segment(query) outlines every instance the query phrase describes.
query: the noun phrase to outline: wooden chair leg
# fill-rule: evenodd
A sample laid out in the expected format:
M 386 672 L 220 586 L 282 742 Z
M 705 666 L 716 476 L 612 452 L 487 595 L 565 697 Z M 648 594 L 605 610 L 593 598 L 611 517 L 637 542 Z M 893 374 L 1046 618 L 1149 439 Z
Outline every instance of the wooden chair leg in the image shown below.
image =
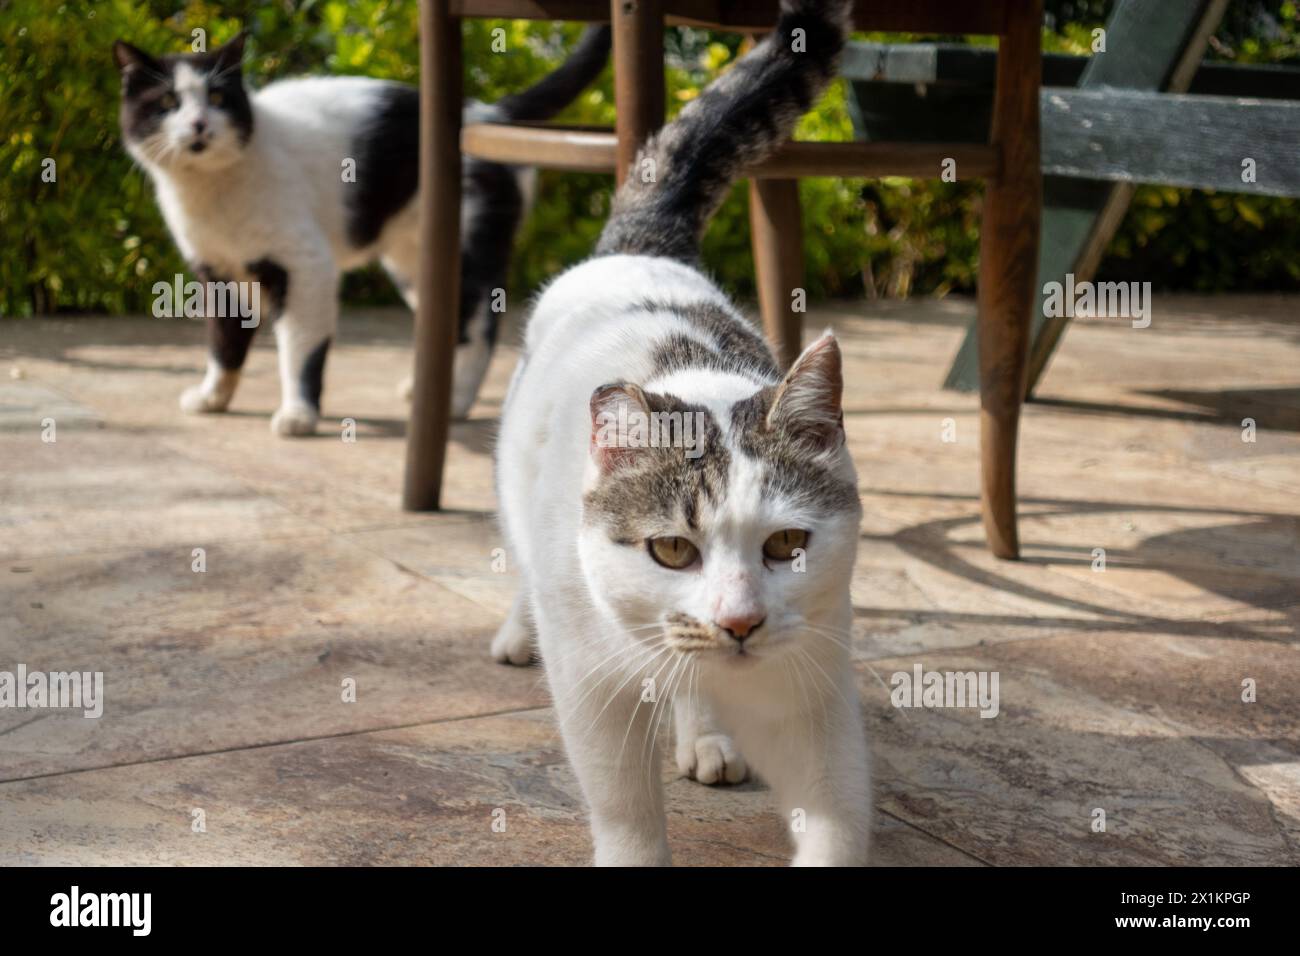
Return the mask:
M 795 311 L 793 293 L 804 285 L 804 268 L 800 203 L 797 179 L 754 180 L 750 180 L 749 201 L 752 243 L 760 306 L 765 334 L 783 367 L 789 368 L 800 353 L 802 345 L 802 313 Z
M 998 558 L 1019 558 L 1015 480 L 1017 435 L 1026 374 L 1028 342 L 1035 296 L 1042 193 L 1039 146 L 1039 113 L 1041 0 L 1030 0 L 1011 12 L 1007 32 L 1000 39 L 991 141 L 1002 149 L 1001 172 L 987 184 L 981 233 L 978 336 L 981 395 L 981 456 L 983 521 L 990 549 Z
M 665 85 L 663 41 L 664 15 L 661 0 L 611 0 L 611 25 L 614 71 L 617 147 L 616 184 L 621 186 L 635 157 L 636 152 L 645 139 L 663 125 L 665 110 Z
M 414 377 L 408 428 L 403 507 L 414 512 L 439 509 L 450 416 L 453 362 L 459 312 L 461 171 L 460 134 L 462 101 L 460 20 L 450 15 L 450 0 L 420 0 L 421 77 L 420 82 L 420 171 L 419 216 L 420 266 L 414 340 Z

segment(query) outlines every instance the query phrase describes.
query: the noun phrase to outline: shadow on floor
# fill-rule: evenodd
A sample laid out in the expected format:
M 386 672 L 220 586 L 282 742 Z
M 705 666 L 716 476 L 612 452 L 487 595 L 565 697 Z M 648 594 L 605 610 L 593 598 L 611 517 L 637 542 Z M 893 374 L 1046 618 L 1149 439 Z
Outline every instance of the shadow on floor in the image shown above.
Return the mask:
M 1186 410 L 1148 407 L 1137 405 L 1096 402 L 1053 398 L 1034 398 L 1034 404 L 1070 411 L 1102 415 L 1129 415 L 1139 418 L 1155 418 L 1160 420 L 1232 425 L 1241 428 L 1243 419 L 1253 418 L 1260 429 L 1300 432 L 1300 388 L 1267 388 L 1261 389 L 1189 390 L 1168 389 L 1142 390 L 1136 393 L 1195 407 Z
M 1022 520 L 1042 517 L 1113 513 L 1176 513 L 1212 515 L 1235 520 L 1207 527 L 1189 528 L 1146 538 L 1133 550 L 1106 548 L 1107 567 L 1160 571 L 1206 591 L 1249 606 L 1280 611 L 1290 623 L 1290 636 L 1280 632 L 1277 623 L 1233 622 L 1179 619 L 1121 611 L 1106 605 L 1057 594 L 976 565 L 960 555 L 951 534 L 958 529 L 981 522 L 978 514 L 924 522 L 903 529 L 890 539 L 910 557 L 984 587 L 1090 616 L 1087 620 L 1070 617 L 1032 619 L 1037 624 L 1069 630 L 1113 629 L 1139 632 L 1152 631 L 1189 636 L 1236 637 L 1294 643 L 1300 630 L 1300 580 L 1282 556 L 1300 554 L 1300 518 L 1294 515 L 1211 508 L 1046 499 L 1022 499 Z M 1091 566 L 1094 546 L 1025 540 L 1021 543 L 1024 551 L 1040 553 L 1022 559 L 1022 564 Z M 901 612 L 918 621 L 1024 625 L 1025 616 L 976 614 L 923 610 Z M 898 616 L 899 611 L 854 607 L 855 618 Z M 933 497 L 906 492 L 878 491 L 882 496 Z M 1271 553 L 1281 556 L 1276 562 L 1261 560 L 1258 555 Z M 1184 560 L 1187 555 L 1203 556 L 1200 565 Z M 942 497 L 974 501 L 970 496 L 951 495 Z

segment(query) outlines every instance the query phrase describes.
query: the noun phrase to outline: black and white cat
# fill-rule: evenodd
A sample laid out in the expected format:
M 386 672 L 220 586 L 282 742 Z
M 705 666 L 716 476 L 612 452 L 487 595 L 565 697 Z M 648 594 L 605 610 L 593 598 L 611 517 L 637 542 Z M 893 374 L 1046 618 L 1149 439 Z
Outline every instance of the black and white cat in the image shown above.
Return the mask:
M 318 419 L 325 358 L 338 321 L 337 284 L 341 272 L 379 260 L 414 310 L 417 273 L 418 92 L 413 86 L 359 77 L 324 77 L 284 80 L 250 93 L 241 74 L 243 33 L 215 52 L 154 57 L 120 40 L 113 52 L 122 77 L 121 125 L 127 150 L 151 175 L 163 215 L 184 258 L 203 282 L 258 282 L 263 313 L 274 319 L 282 394 L 271 428 L 280 435 L 312 434 Z M 514 233 L 523 213 L 528 182 L 522 169 L 469 158 L 463 165 L 461 310 L 453 389 L 453 413 L 463 418 L 477 394 L 496 336 L 498 315 L 489 307 L 493 289 L 504 285 Z M 464 110 L 464 122 L 505 122 L 551 118 L 603 70 L 610 44 L 608 26 L 589 28 L 567 62 L 530 89 L 490 105 L 472 102 Z M 208 316 L 210 352 L 205 379 L 182 394 L 179 404 L 187 412 L 224 412 L 232 399 L 254 332 L 241 316 Z
M 858 864 L 866 860 L 871 804 L 868 759 L 849 647 L 852 612 L 849 588 L 861 512 L 854 466 L 844 443 L 840 351 L 829 332 L 808 347 L 784 376 L 763 340 L 698 265 L 700 235 L 740 170 L 776 150 L 830 80 L 846 35 L 851 0 L 784 0 L 777 28 L 644 146 L 616 200 L 594 257 L 557 277 L 540 296 L 526 331 L 525 353 L 507 396 L 496 453 L 500 516 L 521 576 L 521 593 L 491 647 L 497 660 L 523 664 L 540 648 L 567 752 L 589 806 L 597 864 L 669 863 L 657 735 L 671 710 L 679 769 L 703 782 L 736 782 L 751 765 L 771 785 L 794 838 L 796 865 Z

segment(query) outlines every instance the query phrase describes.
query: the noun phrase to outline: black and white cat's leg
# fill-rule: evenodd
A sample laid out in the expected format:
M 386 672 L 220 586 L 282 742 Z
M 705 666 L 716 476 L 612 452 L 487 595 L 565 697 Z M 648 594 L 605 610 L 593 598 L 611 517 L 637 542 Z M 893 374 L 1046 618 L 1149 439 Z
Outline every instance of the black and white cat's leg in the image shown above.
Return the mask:
M 206 372 L 202 382 L 183 391 L 179 400 L 181 410 L 192 414 L 225 412 L 238 386 L 242 369 L 259 323 L 258 317 L 207 315 L 209 351 Z M 229 281 L 215 275 L 211 269 L 200 265 L 194 270 L 199 281 L 206 283 Z
M 403 301 L 413 313 L 417 311 L 418 301 L 416 265 L 418 260 L 410 242 L 405 239 L 394 243 L 387 253 L 381 257 L 380 262 L 392 281 Z
M 454 362 L 452 409 L 454 418 L 466 418 L 487 373 L 497 336 L 499 320 L 506 307 L 505 290 L 515 234 L 523 216 L 536 175 L 535 171 L 472 158 L 464 164 L 460 272 L 461 286 L 458 340 Z
M 462 302 L 453 370 L 452 417 L 464 420 L 475 400 L 489 365 L 496 334 L 498 316 L 492 308 L 504 299 L 500 284 L 488 290 L 477 273 L 482 269 L 467 267 L 462 271 L 461 298 Z M 405 236 L 394 241 L 381 258 L 381 262 L 408 306 L 414 313 L 417 309 L 418 246 L 414 239 Z M 408 375 L 399 386 L 399 394 L 410 400 L 413 380 Z
M 869 755 L 861 719 L 856 688 L 846 661 L 838 670 L 831 660 L 818 661 L 825 673 L 816 672 L 811 662 L 801 661 L 772 683 L 766 705 L 735 726 L 738 741 L 755 772 L 771 785 L 796 847 L 793 866 L 857 866 L 866 864 L 871 826 L 871 787 Z M 798 689 L 787 686 L 783 694 L 780 686 L 788 681 L 799 685 Z
M 453 379 L 452 416 L 458 419 L 466 418 L 477 396 L 489 366 L 496 335 L 498 315 L 493 309 L 493 303 L 504 295 L 504 290 L 499 285 L 477 296 L 467 316 L 463 307 L 460 329 L 460 340 L 456 348 Z
M 507 617 L 494 636 L 491 646 L 492 657 L 499 663 L 506 663 L 522 666 L 530 664 L 534 659 L 534 634 L 526 585 L 521 584 Z
M 707 785 L 740 783 L 745 780 L 748 770 L 745 760 L 731 737 L 724 731 L 713 702 L 708 693 L 697 686 L 688 686 L 678 691 L 673 702 L 674 712 L 675 753 L 678 770 L 685 776 Z
M 416 265 L 418 261 L 418 247 L 416 238 L 405 236 L 394 241 L 385 254 L 380 258 L 380 262 L 392 281 L 400 296 L 413 314 L 417 313 L 418 305 L 417 278 Z M 397 393 L 403 399 L 410 402 L 413 391 L 413 374 L 408 373 L 398 382 Z
M 301 436 L 314 434 L 319 417 L 325 360 L 337 327 L 338 310 L 337 293 L 337 273 L 332 262 L 324 256 L 300 259 L 286 268 L 274 263 L 264 265 L 264 270 L 273 276 L 283 275 L 285 290 L 283 298 L 284 307 L 274 325 L 278 351 L 282 403 L 271 419 L 271 430 L 282 436 Z

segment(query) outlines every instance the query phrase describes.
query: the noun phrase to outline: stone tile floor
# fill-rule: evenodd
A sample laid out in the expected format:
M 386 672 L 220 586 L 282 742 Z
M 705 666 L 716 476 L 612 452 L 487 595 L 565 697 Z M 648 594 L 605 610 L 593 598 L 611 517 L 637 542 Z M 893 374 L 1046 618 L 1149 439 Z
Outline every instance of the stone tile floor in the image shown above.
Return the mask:
M 495 421 L 516 350 L 501 349 L 472 420 L 454 427 L 444 514 L 410 516 L 399 511 L 405 409 L 394 388 L 408 366 L 409 319 L 397 310 L 348 314 L 329 365 L 322 436 L 297 442 L 274 439 L 266 424 L 278 394 L 270 336 L 259 341 L 230 415 L 182 417 L 175 398 L 201 369 L 203 331 L 196 322 L 144 319 L 3 320 L 0 331 L 0 669 L 104 671 L 107 703 L 98 721 L 65 712 L 0 709 L 0 863 L 221 863 L 582 864 L 591 851 L 579 798 L 558 742 L 540 670 L 493 665 L 486 646 L 513 593 L 510 573 L 496 573 L 490 455 Z M 978 515 L 976 399 L 937 387 L 972 308 L 963 300 L 855 304 L 818 310 L 807 328 L 836 327 L 847 355 L 846 423 L 866 509 L 854 585 L 856 662 L 876 764 L 876 864 L 1300 864 L 1300 298 L 1164 298 L 1151 328 L 1084 319 L 1071 330 L 1022 426 L 1022 562 L 1000 563 L 985 552 Z M 681 779 L 665 764 L 673 848 L 679 864 L 780 864 L 790 857 L 784 830 L 760 782 L 717 791 Z M 998 671 L 1001 712 L 992 720 L 968 710 L 895 710 L 882 681 L 919 663 L 926 669 Z M 356 419 L 356 442 L 340 440 L 343 417 Z M 344 678 L 356 680 L 357 702 L 341 701 Z M 56 420 L 56 442 L 40 440 L 45 417 Z M 194 548 L 205 549 L 206 572 L 192 571 Z M 1255 681 L 1257 701 L 1243 702 L 1243 680 Z M 1106 832 L 1093 832 L 1094 810 L 1105 810 Z M 1254 442 L 1243 441 L 1244 418 L 1255 420 Z

